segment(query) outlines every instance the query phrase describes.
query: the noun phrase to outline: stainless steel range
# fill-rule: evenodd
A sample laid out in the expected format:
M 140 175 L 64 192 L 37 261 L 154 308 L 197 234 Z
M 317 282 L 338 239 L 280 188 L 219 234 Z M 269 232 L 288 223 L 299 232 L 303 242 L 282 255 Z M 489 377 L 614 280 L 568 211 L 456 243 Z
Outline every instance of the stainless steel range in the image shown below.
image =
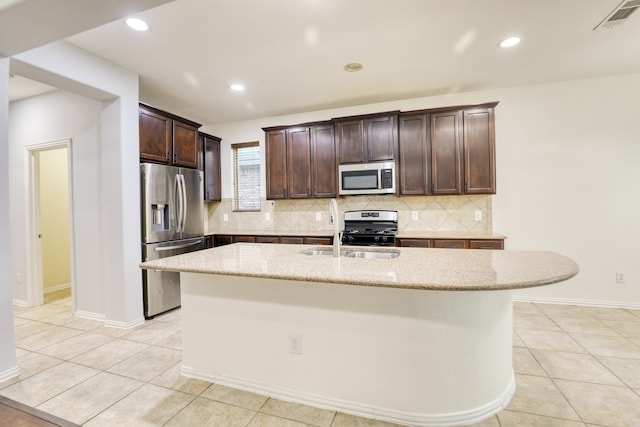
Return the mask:
M 343 245 L 374 246 L 395 246 L 395 239 L 398 229 L 398 218 L 397 211 L 385 210 L 359 210 L 357 211 L 348 211 L 344 212 L 345 227 L 341 241 Z

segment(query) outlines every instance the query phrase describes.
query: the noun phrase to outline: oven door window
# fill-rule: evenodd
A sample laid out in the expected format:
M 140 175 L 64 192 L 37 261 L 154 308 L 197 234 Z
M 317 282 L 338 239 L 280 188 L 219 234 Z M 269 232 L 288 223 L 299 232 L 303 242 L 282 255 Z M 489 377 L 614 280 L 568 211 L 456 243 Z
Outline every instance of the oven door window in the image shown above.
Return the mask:
M 377 189 L 379 188 L 378 181 L 378 170 L 364 170 L 360 171 L 342 171 L 342 189 L 347 190 L 358 190 Z

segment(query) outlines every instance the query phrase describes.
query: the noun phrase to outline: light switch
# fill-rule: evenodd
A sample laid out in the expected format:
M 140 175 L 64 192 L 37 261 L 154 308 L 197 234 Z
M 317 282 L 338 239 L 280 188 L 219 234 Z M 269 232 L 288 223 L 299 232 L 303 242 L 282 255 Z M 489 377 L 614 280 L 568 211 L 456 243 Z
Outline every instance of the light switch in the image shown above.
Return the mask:
M 266 213 L 265 214 L 265 221 L 269 221 L 271 220 L 271 216 L 269 212 L 268 212 Z

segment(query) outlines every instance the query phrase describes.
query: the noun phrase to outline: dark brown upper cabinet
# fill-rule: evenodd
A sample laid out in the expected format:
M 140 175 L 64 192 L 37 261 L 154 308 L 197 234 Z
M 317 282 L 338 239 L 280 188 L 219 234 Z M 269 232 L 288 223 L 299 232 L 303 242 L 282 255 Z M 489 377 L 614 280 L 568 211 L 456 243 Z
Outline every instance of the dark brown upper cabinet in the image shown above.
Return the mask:
M 495 143 L 494 108 L 497 103 L 476 106 L 467 106 L 402 113 L 399 118 L 399 151 L 400 155 L 399 190 L 400 195 L 495 194 Z
M 204 201 L 221 201 L 221 164 L 220 149 L 221 139 L 217 137 L 201 132 L 199 135 L 199 144 L 202 148 L 203 152 L 202 161 L 202 167 L 198 167 L 203 171 L 204 179 Z
M 413 114 L 403 114 L 399 116 L 399 173 L 398 177 L 399 193 L 402 195 L 422 195 L 429 194 L 430 178 L 428 164 L 430 164 L 430 154 L 428 140 L 430 123 L 428 114 L 421 113 Z
M 335 119 L 335 131 L 339 155 L 339 164 L 377 161 L 394 160 L 397 151 L 398 131 L 398 112 L 391 112 L 372 115 Z
M 139 134 L 140 160 L 192 168 L 198 168 L 202 152 L 201 146 L 198 142 L 198 132 L 199 124 L 140 103 L 139 108 Z
M 431 133 L 430 137 L 431 153 L 431 194 L 437 195 L 450 194 L 462 194 L 461 160 L 462 154 L 461 143 L 462 145 L 462 112 L 458 111 L 449 111 L 431 114 Z
M 334 136 L 332 124 L 323 123 L 319 124 L 306 125 L 284 128 L 265 128 L 266 193 L 267 199 L 289 199 L 335 197 L 336 193 L 336 169 Z
M 310 133 L 308 128 L 293 128 L 286 131 L 286 152 L 287 165 L 286 169 L 287 175 L 287 194 L 290 199 L 311 198 L 311 150 Z
M 287 199 L 287 177 L 286 170 L 287 160 L 286 137 L 286 129 L 280 129 L 278 130 L 271 130 L 265 131 L 265 149 L 266 181 L 266 199 Z
M 464 109 L 464 160 L 465 194 L 496 194 L 495 161 L 495 139 L 494 108 Z
M 334 128 L 333 124 L 310 126 L 312 163 L 312 198 L 331 198 L 336 197 L 337 185 L 336 158 L 336 154 L 334 136 Z

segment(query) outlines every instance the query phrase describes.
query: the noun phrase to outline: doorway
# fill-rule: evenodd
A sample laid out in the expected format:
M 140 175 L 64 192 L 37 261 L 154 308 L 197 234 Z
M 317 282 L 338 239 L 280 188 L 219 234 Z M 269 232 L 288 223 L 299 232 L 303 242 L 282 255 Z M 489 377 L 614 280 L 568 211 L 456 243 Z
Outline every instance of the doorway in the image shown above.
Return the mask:
M 29 232 L 31 244 L 28 261 L 28 302 L 31 307 L 55 300 L 68 299 L 73 307 L 73 239 L 71 214 L 72 210 L 71 185 L 71 140 L 61 140 L 27 147 L 28 153 L 30 194 L 28 200 L 30 205 L 26 211 L 30 213 Z

